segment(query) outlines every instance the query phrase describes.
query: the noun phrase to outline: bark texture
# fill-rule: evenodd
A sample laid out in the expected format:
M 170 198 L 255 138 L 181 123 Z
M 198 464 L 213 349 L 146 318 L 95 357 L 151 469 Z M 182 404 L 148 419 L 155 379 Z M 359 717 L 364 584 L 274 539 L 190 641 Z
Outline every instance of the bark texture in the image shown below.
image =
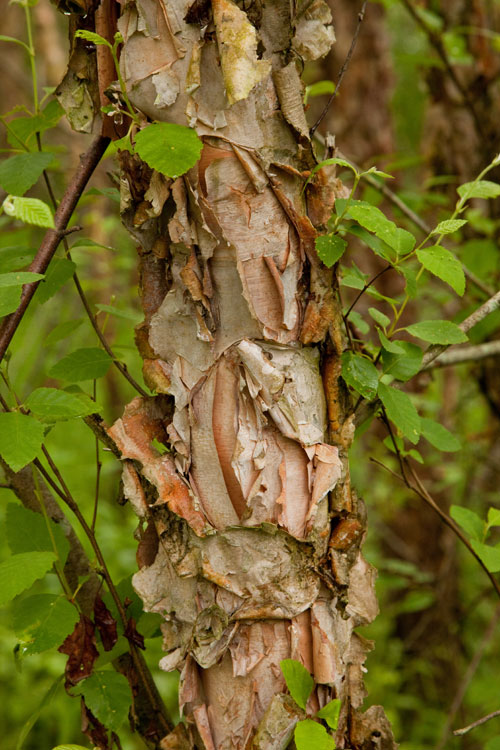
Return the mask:
M 301 64 L 327 54 L 334 39 L 330 10 L 324 0 L 295 4 L 282 0 L 237 4 L 229 0 L 137 0 L 123 5 L 118 26 L 125 40 L 120 62 L 130 101 L 148 118 L 193 126 L 205 143 L 199 163 L 183 177 L 170 182 L 127 153 L 122 151 L 122 212 L 125 223 L 139 244 L 144 322 L 137 328 L 137 342 L 144 360 L 144 378 L 156 397 L 135 399 L 110 431 L 123 456 L 125 493 L 142 521 L 135 586 L 149 611 L 163 614 L 164 670 L 182 669 L 180 700 L 188 724 L 163 740 L 162 748 L 181 748 L 277 750 L 288 746 L 302 712 L 288 697 L 279 662 L 286 657 L 301 660 L 317 683 L 307 708 L 314 712 L 335 696 L 343 700 L 336 745 L 341 748 L 395 748 L 388 722 L 379 706 L 361 715 L 363 662 L 371 644 L 353 631 L 375 618 L 374 570 L 359 553 L 365 530 L 365 509 L 350 487 L 347 454 L 353 431 L 348 402 L 339 379 L 342 344 L 334 274 L 319 263 L 313 241 L 330 215 L 339 183 L 322 171 L 303 192 L 305 178 L 315 163 L 302 104 Z

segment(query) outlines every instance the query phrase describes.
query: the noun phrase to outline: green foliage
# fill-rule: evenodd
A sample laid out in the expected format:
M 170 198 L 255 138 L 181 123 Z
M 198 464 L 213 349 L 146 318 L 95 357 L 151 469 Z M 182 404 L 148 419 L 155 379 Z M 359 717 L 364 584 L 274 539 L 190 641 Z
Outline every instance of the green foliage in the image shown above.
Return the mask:
M 329 702 L 321 709 L 316 713 L 316 716 L 325 720 L 328 725 L 331 729 L 335 730 L 337 729 L 341 705 L 341 701 L 338 699 L 334 699 Z
M 56 551 L 61 564 L 65 562 L 69 552 L 69 542 L 60 525 L 46 518 L 40 513 L 35 512 L 13 503 L 8 503 L 6 510 L 5 529 L 7 541 L 10 549 L 13 554 L 35 551 Z
M 2 208 L 7 215 L 20 220 L 26 223 L 45 228 L 54 228 L 54 219 L 50 207 L 42 200 L 34 198 L 17 197 L 9 194 L 3 201 Z
M 92 675 L 78 684 L 73 692 L 83 695 L 86 704 L 97 718 L 112 731 L 118 731 L 127 718 L 129 709 L 131 705 L 131 694 L 129 685 L 126 678 L 119 673 L 108 671 L 95 671 Z
M 288 659 L 280 661 L 280 666 L 282 671 L 289 691 L 292 697 L 299 706 L 305 710 L 308 699 L 314 687 L 314 681 L 308 670 L 298 660 Z
M 395 379 L 406 382 L 419 372 L 422 365 L 423 353 L 421 348 L 410 342 L 398 341 L 398 351 L 392 351 L 382 348 L 381 357 L 382 365 L 384 374 L 392 375 Z
M 104 376 L 108 370 L 112 361 L 108 354 L 100 348 L 84 348 L 76 350 L 59 361 L 49 370 L 49 376 L 74 383 L 88 380 L 97 379 Z
M 351 351 L 343 352 L 342 359 L 342 376 L 346 383 L 352 387 L 364 397 L 370 400 L 374 398 L 377 392 L 378 382 L 378 372 L 371 360 L 360 355 L 355 354 Z
M 43 171 L 49 167 L 54 159 L 53 154 L 44 152 L 29 153 L 17 154 L 0 163 L 0 185 L 6 192 L 16 196 L 22 196 L 37 182 Z
M 371 232 L 396 252 L 397 256 L 401 255 L 405 255 L 412 251 L 415 244 L 415 238 L 411 233 L 404 229 L 398 227 L 395 223 L 391 221 L 375 206 L 364 201 L 351 200 L 347 207 L 347 216 L 357 221 L 359 225 Z M 341 200 L 336 200 L 336 210 L 342 212 L 346 204 Z
M 0 295 L 0 318 L 13 312 L 18 308 L 21 296 L 22 289 L 21 286 L 14 286 L 10 287 L 5 287 Z
M 427 270 L 450 285 L 461 297 L 465 293 L 465 277 L 462 265 L 453 255 L 450 251 L 438 245 L 432 247 L 422 249 L 416 251 L 416 255 L 423 266 Z
M 431 419 L 425 418 L 421 418 L 421 431 L 424 438 L 432 445 L 439 450 L 447 452 L 454 452 L 460 450 L 461 444 L 457 437 L 454 435 L 442 425 Z
M 468 200 L 472 198 L 476 198 L 491 199 L 500 196 L 500 184 L 485 180 L 477 180 L 477 181 L 465 183 L 458 188 L 457 191 L 461 198 L 465 200 Z
M 407 438 L 414 444 L 418 442 L 421 431 L 421 424 L 419 415 L 410 397 L 405 393 L 392 387 L 388 386 L 381 382 L 378 388 L 378 394 L 389 418 L 401 432 Z
M 13 608 L 13 627 L 14 631 L 23 644 L 23 651 L 25 655 L 40 653 L 59 646 L 72 631 L 79 617 L 78 610 L 63 597 L 49 594 L 40 594 L 17 600 Z
M 330 736 L 322 725 L 310 719 L 299 721 L 294 730 L 294 738 L 297 750 L 334 750 L 335 746 L 334 738 Z
M 135 138 L 135 152 L 152 168 L 171 178 L 176 178 L 188 171 L 199 159 L 202 147 L 202 142 L 193 129 L 171 123 L 153 123 L 138 132 Z
M 72 277 L 76 270 L 76 264 L 72 261 L 66 258 L 54 258 L 50 264 L 45 275 L 44 281 L 39 286 L 37 290 L 37 301 L 41 303 L 45 303 Z
M 55 552 L 41 551 L 39 552 L 27 552 L 14 555 L 0 563 L 0 606 L 3 606 L 19 594 L 31 587 L 34 582 L 41 578 L 49 571 L 56 559 Z
M 45 275 L 31 272 L 23 272 L 19 271 L 17 272 L 5 273 L 0 275 L 0 288 L 4 288 L 16 286 L 21 286 L 24 284 L 34 282 L 44 278 Z
M 101 411 L 103 409 L 84 394 L 77 395 L 53 388 L 39 388 L 32 392 L 25 403 L 26 407 L 37 416 L 46 420 L 51 421 L 84 416 Z
M 485 524 L 475 512 L 468 508 L 462 506 L 452 505 L 450 508 L 450 515 L 466 532 L 471 538 L 478 541 L 482 540 L 484 536 Z
M 12 412 L 10 413 L 0 413 L 0 454 L 13 471 L 18 471 L 34 459 L 40 451 L 44 435 L 43 426 L 35 419 L 27 415 Z
M 347 247 L 347 242 L 338 235 L 331 233 L 329 234 L 319 236 L 315 241 L 315 245 L 318 256 L 325 265 L 329 268 L 331 267 L 341 258 Z
M 467 341 L 467 336 L 457 325 L 450 321 L 444 320 L 428 320 L 406 326 L 405 330 L 412 335 L 430 343 L 435 344 L 449 345 L 462 343 Z

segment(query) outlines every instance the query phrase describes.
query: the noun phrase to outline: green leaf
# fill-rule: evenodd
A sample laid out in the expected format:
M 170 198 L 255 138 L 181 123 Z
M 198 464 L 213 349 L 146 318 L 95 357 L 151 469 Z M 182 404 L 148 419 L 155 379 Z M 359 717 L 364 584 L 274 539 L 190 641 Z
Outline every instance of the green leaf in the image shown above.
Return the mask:
M 121 674 L 110 671 L 95 671 L 91 676 L 78 684 L 74 689 L 74 693 L 83 695 L 86 704 L 95 716 L 109 729 L 117 732 L 127 717 L 131 702 L 131 693 L 127 679 Z
M 309 672 L 299 661 L 292 659 L 285 659 L 280 662 L 280 666 L 285 679 L 288 690 L 298 706 L 305 710 L 308 699 L 314 687 L 314 680 Z
M 186 172 L 195 165 L 199 158 L 203 144 L 193 129 L 171 123 L 151 123 L 135 135 L 135 151 L 150 167 L 169 177 L 176 178 Z
M 383 347 L 381 356 L 384 373 L 391 375 L 398 380 L 405 382 L 418 373 L 422 365 L 423 353 L 420 347 L 409 342 L 402 341 L 398 341 L 398 345 L 402 351 L 395 353 L 387 351 Z
M 417 273 L 414 268 L 407 266 L 403 266 L 399 268 L 406 281 L 405 290 L 410 298 L 415 298 L 417 295 Z
M 367 334 L 370 329 L 368 324 L 362 316 L 355 310 L 351 310 L 349 314 L 349 321 L 353 323 L 359 330 L 363 334 Z
M 396 255 L 393 249 L 378 237 L 372 234 L 362 227 L 354 224 L 347 227 L 347 232 L 357 237 L 365 243 L 375 254 L 392 263 L 396 259 Z
M 433 247 L 417 250 L 416 254 L 420 262 L 426 269 L 439 278 L 447 283 L 461 296 L 465 293 L 465 277 L 462 265 L 449 250 L 438 245 Z
M 78 319 L 76 320 L 65 321 L 57 325 L 43 340 L 43 346 L 50 346 L 67 337 L 83 323 L 83 319 Z
M 294 739 L 297 750 L 334 750 L 335 746 L 335 739 L 328 734 L 324 726 L 310 719 L 305 719 L 297 723 L 294 732 Z
M 0 414 L 0 454 L 14 472 L 18 471 L 35 458 L 40 450 L 44 436 L 44 430 L 42 424 L 32 417 L 14 412 Z
M 54 158 L 52 154 L 44 152 L 34 152 L 15 155 L 0 163 L 0 185 L 6 192 L 16 196 L 23 196 L 37 181 L 44 171 L 52 162 Z
M 310 85 L 306 86 L 304 98 L 304 105 L 307 104 L 309 99 L 315 97 L 327 94 L 332 94 L 335 90 L 335 85 L 332 81 L 328 80 L 322 80 Z
M 491 507 L 488 509 L 487 520 L 487 524 L 488 528 L 495 526 L 500 526 L 500 508 Z
M 34 282 L 43 279 L 45 275 L 31 272 L 16 271 L 16 272 L 5 273 L 0 275 L 0 288 L 4 288 L 16 286 L 21 286 L 25 284 Z
M 379 382 L 378 394 L 385 408 L 388 417 L 409 440 L 414 444 L 418 442 L 420 435 L 421 425 L 420 418 L 416 409 L 408 394 Z
M 412 335 L 433 344 L 451 345 L 466 342 L 468 339 L 467 335 L 453 322 L 445 320 L 426 320 L 406 327 L 406 330 Z
M 471 198 L 479 198 L 488 199 L 500 196 L 500 184 L 495 183 L 487 180 L 481 180 L 479 181 L 465 183 L 458 188 L 457 191 L 460 197 L 467 200 Z
M 25 404 L 33 413 L 40 417 L 52 420 L 69 419 L 77 417 L 81 417 L 101 411 L 101 407 L 85 395 L 77 396 L 59 389 L 42 387 L 37 389 L 31 393 Z
M 51 568 L 56 558 L 53 552 L 44 551 L 42 552 L 31 552 L 14 555 L 9 558 L 0 564 L 0 606 L 4 605 L 25 590 L 31 587 L 35 581 L 44 576 L 47 571 Z
M 20 302 L 22 290 L 22 286 L 16 286 L 14 287 L 8 287 L 2 290 L 0 297 L 0 318 L 15 311 L 18 307 Z
M 7 132 L 7 137 L 9 144 L 15 148 L 19 148 L 20 143 L 27 145 L 37 132 L 42 133 L 55 126 L 64 113 L 62 108 L 58 101 L 55 99 L 48 103 L 42 112 L 37 115 L 31 116 L 24 116 L 14 119 L 9 122 L 9 129 Z
M 454 452 L 460 450 L 462 446 L 459 440 L 449 430 L 439 423 L 429 418 L 421 418 L 421 431 L 423 436 L 432 445 L 439 450 L 449 452 Z
M 473 549 L 484 564 L 490 573 L 495 573 L 500 572 L 500 549 L 497 547 L 493 547 L 471 538 L 470 542 Z
M 44 202 L 35 198 L 27 198 L 8 195 L 1 206 L 7 215 L 20 220 L 25 223 L 47 228 L 55 228 L 54 219 L 50 207 Z
M 75 33 L 75 38 L 81 38 L 94 44 L 98 46 L 106 46 L 110 48 L 113 46 L 105 38 L 94 32 L 82 29 L 78 29 Z
M 35 512 L 14 503 L 8 503 L 5 522 L 5 533 L 10 550 L 14 554 L 36 551 L 54 551 L 52 540 L 44 516 L 40 513 Z M 51 534 L 57 549 L 60 561 L 64 564 L 69 552 L 69 542 L 61 526 L 53 521 L 49 521 Z
M 106 352 L 98 348 L 82 348 L 73 352 L 57 362 L 48 372 L 51 377 L 58 378 L 70 382 L 77 382 L 88 380 L 97 379 L 104 376 L 108 370 L 112 360 Z
M 430 607 L 435 601 L 435 595 L 432 591 L 418 590 L 409 591 L 405 598 L 398 606 L 398 611 L 405 613 L 419 612 Z
M 316 238 L 315 243 L 316 250 L 321 261 L 329 268 L 331 267 L 341 258 L 347 247 L 347 242 L 341 238 L 338 234 L 327 234 Z
M 62 744 L 64 745 L 59 745 L 53 748 L 53 750 L 88 750 L 88 747 L 84 747 L 79 745 L 71 744 Z
M 377 323 L 384 329 L 390 324 L 390 320 L 388 316 L 383 313 L 375 308 L 371 307 L 368 310 L 370 315 L 375 321 Z
M 0 248 L 0 273 L 5 273 L 14 271 L 25 266 L 32 261 L 36 253 L 34 249 L 21 246 L 9 246 Z
M 439 223 L 436 227 L 431 234 L 434 235 L 444 235 L 451 234 L 455 232 L 463 226 L 468 223 L 467 220 L 459 219 L 453 219 L 451 220 L 445 220 Z
M 316 714 L 317 717 L 324 719 L 330 728 L 336 730 L 338 725 L 339 716 L 341 705 L 340 699 L 333 699 L 322 708 Z
M 485 525 L 482 519 L 473 511 L 465 507 L 456 505 L 452 505 L 450 508 L 450 515 L 456 523 L 460 525 L 472 539 L 479 541 L 483 539 L 485 529 Z
M 415 243 L 415 238 L 411 233 L 401 228 L 397 227 L 395 223 L 389 220 L 378 208 L 367 202 L 354 200 L 349 203 L 347 214 L 364 228 L 372 232 L 397 252 L 398 255 L 405 255 L 413 250 Z M 336 200 L 336 209 L 341 200 Z
M 402 346 L 402 342 L 398 340 L 389 340 L 381 330 L 378 330 L 378 334 L 383 348 L 388 352 L 395 354 L 404 354 L 404 349 Z
M 49 300 L 75 273 L 77 267 L 75 263 L 66 258 L 54 258 L 50 264 L 45 276 L 45 280 L 39 286 L 37 293 L 37 300 L 42 304 Z
M 342 376 L 346 383 L 352 387 L 365 398 L 369 400 L 373 399 L 377 393 L 378 379 L 378 372 L 372 361 L 358 354 L 349 351 L 342 353 Z
M 42 652 L 60 645 L 73 630 L 79 615 L 77 608 L 66 599 L 62 597 L 49 594 L 40 594 L 18 600 L 13 606 L 13 628 L 18 638 L 22 640 L 25 648 L 24 653 L 28 655 Z

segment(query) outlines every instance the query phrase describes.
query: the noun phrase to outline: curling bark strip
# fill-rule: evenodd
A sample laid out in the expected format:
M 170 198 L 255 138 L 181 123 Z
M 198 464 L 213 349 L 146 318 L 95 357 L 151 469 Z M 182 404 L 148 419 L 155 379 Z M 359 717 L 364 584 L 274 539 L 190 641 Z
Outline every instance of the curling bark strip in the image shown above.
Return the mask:
M 315 164 L 302 102 L 301 62 L 327 55 L 334 38 L 330 12 L 324 0 L 296 7 L 284 0 L 252 4 L 244 10 L 232 1 L 143 0 L 123 4 L 118 26 L 125 40 L 121 55 L 122 74 L 132 104 L 150 119 L 194 126 L 204 145 L 199 163 L 183 177 L 170 181 L 127 152 L 121 152 L 122 219 L 140 246 L 141 293 L 145 318 L 136 333 L 147 385 L 158 395 L 134 400 L 109 432 L 124 458 L 124 491 L 145 526 L 138 552 L 139 571 L 133 580 L 147 610 L 163 614 L 164 670 L 182 669 L 180 701 L 188 723 L 164 740 L 161 747 L 203 748 L 210 750 L 286 748 L 303 712 L 290 701 L 279 665 L 283 658 L 299 659 L 313 675 L 316 686 L 308 705 L 313 712 L 336 696 L 343 702 L 336 740 L 338 748 L 394 747 L 390 728 L 380 706 L 360 713 L 363 697 L 362 666 L 370 644 L 353 630 L 375 618 L 374 571 L 359 552 L 365 532 L 364 506 L 350 487 L 347 453 L 354 432 L 347 396 L 339 380 L 342 343 L 335 276 L 317 260 L 313 239 L 324 229 L 340 184 L 321 171 L 303 194 L 304 179 Z M 157 440 L 169 449 L 160 453 Z

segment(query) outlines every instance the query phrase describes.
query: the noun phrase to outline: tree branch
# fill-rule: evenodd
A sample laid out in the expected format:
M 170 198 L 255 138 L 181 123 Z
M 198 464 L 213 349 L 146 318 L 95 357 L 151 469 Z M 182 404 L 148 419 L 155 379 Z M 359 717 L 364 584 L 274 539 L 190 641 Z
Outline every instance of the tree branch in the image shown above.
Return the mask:
M 421 368 L 421 372 L 436 368 L 448 367 L 466 362 L 477 361 L 487 358 L 500 356 L 500 340 L 495 340 L 472 346 L 465 346 L 451 349 L 441 354 L 433 361 Z
M 103 155 L 109 142 L 109 138 L 98 136 L 81 158 L 80 166 L 64 194 L 55 214 L 55 229 L 50 229 L 46 232 L 36 256 L 30 265 L 28 270 L 37 273 L 45 273 L 53 256 L 62 238 L 80 197 L 96 167 Z M 36 281 L 23 286 L 20 304 L 15 312 L 5 318 L 0 330 L 0 362 L 1 362 L 40 282 Z
M 477 720 L 471 724 L 463 728 L 452 731 L 454 735 L 459 736 L 465 735 L 467 733 L 471 730 L 485 723 L 491 719 L 500 716 L 500 710 L 497 710 Z

